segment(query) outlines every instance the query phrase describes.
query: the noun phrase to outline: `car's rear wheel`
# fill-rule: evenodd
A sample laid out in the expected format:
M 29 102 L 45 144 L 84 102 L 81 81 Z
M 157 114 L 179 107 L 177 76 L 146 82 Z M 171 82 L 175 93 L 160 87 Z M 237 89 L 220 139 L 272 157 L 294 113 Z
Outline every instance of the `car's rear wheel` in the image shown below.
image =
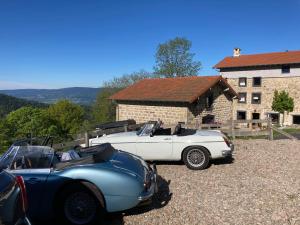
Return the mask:
M 103 216 L 103 208 L 96 197 L 95 197 L 93 193 L 84 186 L 80 184 L 76 184 L 68 187 L 70 188 L 65 189 L 62 194 L 63 198 L 59 207 L 60 219 L 64 224 L 81 225 L 89 225 L 94 224 L 100 220 L 102 214 Z
M 203 147 L 196 146 L 192 146 L 183 151 L 183 160 L 185 164 L 189 169 L 196 170 L 201 170 L 207 168 L 207 167 L 209 163 L 210 156 L 208 150 Z

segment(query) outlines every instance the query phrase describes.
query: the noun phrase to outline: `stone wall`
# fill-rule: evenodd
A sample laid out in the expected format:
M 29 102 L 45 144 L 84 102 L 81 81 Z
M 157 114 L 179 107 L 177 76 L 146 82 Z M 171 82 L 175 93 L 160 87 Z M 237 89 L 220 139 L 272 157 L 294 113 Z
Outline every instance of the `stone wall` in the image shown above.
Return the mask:
M 226 94 L 221 86 L 216 86 L 210 90 L 213 95 L 214 100 L 212 105 L 209 109 L 207 106 L 207 101 L 206 99 L 207 95 L 202 96 L 198 101 L 192 104 L 187 108 L 189 108 L 188 113 L 188 120 L 192 123 L 197 123 L 201 124 L 202 122 L 203 117 L 207 116 L 208 115 L 213 115 L 215 119 L 215 122 L 220 123 L 224 123 L 232 118 L 232 97 Z
M 215 122 L 223 123 L 232 118 L 232 104 L 231 97 L 228 96 L 226 92 L 222 92 L 225 88 L 218 85 L 210 90 L 213 95 L 213 103 L 211 108 L 207 108 L 207 99 L 208 93 L 199 98 L 198 101 L 191 104 L 185 103 L 155 102 L 134 102 L 126 101 L 118 102 L 117 114 L 116 116 L 117 120 L 121 120 L 134 119 L 138 123 L 142 123 L 151 120 L 155 120 L 160 119 L 166 124 L 177 124 L 178 122 L 193 123 L 202 123 L 202 117 L 209 115 L 213 115 L 215 118 Z
M 293 76 L 295 77 L 262 77 L 261 83 L 261 87 L 253 87 L 252 82 L 253 78 L 247 78 L 247 87 L 239 87 L 239 78 L 228 78 L 228 82 L 233 88 L 237 92 L 247 92 L 247 103 L 237 103 L 234 112 L 234 118 L 236 118 L 236 111 L 239 110 L 243 111 L 247 111 L 247 119 L 252 119 L 252 112 L 260 113 L 260 118 L 265 120 L 267 113 L 272 112 L 272 103 L 275 89 L 276 90 L 280 91 L 284 90 L 288 91 L 290 96 L 294 99 L 295 108 L 293 112 L 289 113 L 285 118 L 285 124 L 289 125 L 292 124 L 293 115 L 300 115 L 300 77 Z M 251 104 L 252 92 L 261 92 L 261 104 Z M 246 72 L 239 76 L 241 77 L 245 77 Z M 281 115 L 281 119 L 283 118 Z
M 156 120 L 160 119 L 166 124 L 175 124 L 179 122 L 187 122 L 187 107 L 182 105 L 176 106 L 176 104 L 173 106 L 167 106 L 162 103 L 158 104 L 150 103 L 119 103 L 117 113 L 117 120 L 121 120 L 134 119 L 137 123 L 141 123 L 146 122 L 150 120 Z

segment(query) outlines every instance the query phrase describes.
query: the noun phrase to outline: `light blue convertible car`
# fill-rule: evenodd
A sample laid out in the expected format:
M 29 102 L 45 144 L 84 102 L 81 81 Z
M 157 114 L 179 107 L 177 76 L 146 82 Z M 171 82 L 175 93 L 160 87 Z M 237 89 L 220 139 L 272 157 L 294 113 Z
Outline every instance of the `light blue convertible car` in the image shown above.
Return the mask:
M 81 156 L 76 152 L 72 150 L 59 156 L 51 147 L 45 146 L 34 146 L 25 144 L 20 146 L 14 145 L 0 158 L 0 168 L 5 169 L 14 174 L 23 176 L 25 181 L 28 194 L 29 210 L 29 217 L 36 219 L 59 218 L 64 222 L 70 224 L 83 225 L 92 223 L 101 220 L 101 213 L 121 211 L 134 207 L 145 201 L 149 200 L 157 190 L 156 177 L 157 175 L 155 166 L 150 167 L 147 163 L 137 156 L 114 149 L 110 144 L 105 144 L 89 148 L 84 151 Z

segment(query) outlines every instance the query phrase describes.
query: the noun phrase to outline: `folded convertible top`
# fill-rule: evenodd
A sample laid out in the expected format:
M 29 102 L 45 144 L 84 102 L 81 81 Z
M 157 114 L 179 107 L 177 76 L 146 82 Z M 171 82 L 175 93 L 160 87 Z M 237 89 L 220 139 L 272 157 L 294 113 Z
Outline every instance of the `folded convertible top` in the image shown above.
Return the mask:
M 108 143 L 104 143 L 106 144 L 103 144 L 87 148 L 81 150 L 79 154 L 80 154 L 81 158 L 73 160 L 68 161 L 60 162 L 55 165 L 55 169 L 60 170 L 61 170 L 65 169 L 69 167 L 82 165 L 89 164 L 101 163 L 109 161 L 117 151 Z

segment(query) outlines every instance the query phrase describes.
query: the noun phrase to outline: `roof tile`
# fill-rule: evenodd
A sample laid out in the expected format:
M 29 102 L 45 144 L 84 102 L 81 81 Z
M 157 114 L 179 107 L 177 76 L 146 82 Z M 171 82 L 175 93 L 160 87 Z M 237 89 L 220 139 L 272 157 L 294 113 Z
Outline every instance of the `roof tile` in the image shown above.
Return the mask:
M 225 79 L 220 76 L 193 76 L 191 77 L 163 78 L 145 79 L 138 82 L 132 85 L 127 88 L 120 91 L 110 97 L 110 99 L 117 100 L 142 101 L 153 101 L 176 102 L 187 102 L 191 103 L 195 101 L 198 97 L 204 94 L 208 89 L 212 87 L 219 82 L 225 83 L 225 86 L 229 87 L 231 91 L 234 95 L 238 95 L 234 91 L 229 85 Z
M 214 68 L 219 68 L 217 69 L 224 68 L 246 67 L 253 66 L 274 65 L 295 64 L 300 63 L 300 51 L 288 51 L 286 52 L 281 52 L 267 53 L 259 54 L 245 55 L 241 55 L 237 57 L 227 57 L 214 66 Z

